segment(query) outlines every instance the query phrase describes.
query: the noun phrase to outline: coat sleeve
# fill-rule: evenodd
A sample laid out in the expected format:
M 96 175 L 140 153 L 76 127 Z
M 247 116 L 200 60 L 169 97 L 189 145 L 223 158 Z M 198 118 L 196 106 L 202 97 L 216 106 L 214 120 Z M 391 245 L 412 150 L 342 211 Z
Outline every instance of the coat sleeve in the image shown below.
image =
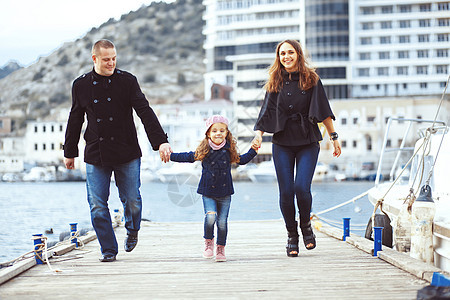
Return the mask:
M 330 117 L 335 121 L 335 117 L 332 111 L 326 94 L 320 78 L 317 84 L 317 85 L 313 87 L 313 91 L 312 93 L 310 106 L 308 116 L 309 121 L 314 124 L 319 123 L 326 119 Z
M 240 155 L 240 158 L 239 165 L 244 165 L 251 161 L 257 154 L 257 152 L 252 148 L 250 148 L 248 152 L 242 155 Z
M 153 110 L 150 106 L 145 96 L 142 92 L 136 78 L 133 75 L 133 80 L 131 90 L 131 103 L 141 121 L 144 126 L 147 136 L 152 146 L 153 150 L 157 151 L 160 145 L 168 142 L 168 138 L 161 125 L 156 115 Z
M 72 105 L 69 116 L 66 129 L 65 136 L 65 140 L 63 148 L 64 150 L 64 157 L 69 158 L 79 157 L 78 149 L 78 145 L 80 137 L 82 126 L 84 122 L 85 109 L 81 105 L 76 92 L 76 83 L 74 82 L 72 89 Z
M 187 162 L 191 163 L 195 162 L 195 152 L 191 152 L 185 152 L 175 153 L 171 153 L 170 158 L 171 161 L 178 162 Z
M 279 127 L 285 127 L 281 126 L 280 125 L 279 115 L 277 107 L 278 97 L 278 93 L 272 93 L 266 92 L 260 111 L 258 118 L 254 127 L 254 130 L 260 130 L 264 132 L 273 133 L 277 132 Z

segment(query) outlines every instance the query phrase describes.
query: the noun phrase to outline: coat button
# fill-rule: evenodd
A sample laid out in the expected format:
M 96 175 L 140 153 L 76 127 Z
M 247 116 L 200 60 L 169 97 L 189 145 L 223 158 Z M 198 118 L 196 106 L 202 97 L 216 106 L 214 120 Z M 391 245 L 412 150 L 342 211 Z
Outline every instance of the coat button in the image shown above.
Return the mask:
M 111 100 L 110 96 L 109 98 L 108 96 L 107 101 L 110 102 Z
M 288 81 L 284 84 L 289 85 L 291 83 Z
M 99 140 L 102 141 L 105 139 L 102 137 L 100 137 Z
M 108 83 L 111 83 L 111 79 L 108 79 Z
M 286 94 L 289 96 L 291 96 L 291 93 L 289 92 Z
M 212 163 L 211 161 L 211 164 L 215 164 L 214 160 Z
M 112 142 L 114 139 L 114 137 L 109 138 L 111 139 Z
M 225 185 L 227 184 L 223 184 L 223 187 L 227 186 Z
M 289 105 L 289 109 L 293 109 L 293 105 L 291 105 L 293 104 Z
M 93 102 L 95 103 L 98 103 L 98 100 L 96 99 L 95 98 Z
M 99 117 L 96 121 L 99 123 L 100 121 L 101 123 L 101 119 Z
M 214 184 L 212 187 L 213 188 L 215 188 Z
M 110 116 L 109 121 L 113 121 L 113 117 L 111 117 Z
M 93 85 L 97 85 L 99 83 L 97 81 L 93 81 Z
M 303 95 L 307 93 L 304 91 L 301 92 Z

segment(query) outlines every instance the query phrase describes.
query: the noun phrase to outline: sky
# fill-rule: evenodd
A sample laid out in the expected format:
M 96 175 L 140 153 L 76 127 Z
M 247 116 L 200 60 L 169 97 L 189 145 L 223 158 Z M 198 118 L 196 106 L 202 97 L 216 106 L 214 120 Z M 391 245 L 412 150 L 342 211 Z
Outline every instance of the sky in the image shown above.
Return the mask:
M 137 10 L 143 5 L 149 5 L 153 0 L 0 0 L 0 68 L 10 61 L 15 61 L 25 67 L 37 61 L 40 56 L 47 56 L 66 42 L 71 42 L 85 35 L 93 27 L 97 27 L 112 18 L 119 20 L 121 15 Z

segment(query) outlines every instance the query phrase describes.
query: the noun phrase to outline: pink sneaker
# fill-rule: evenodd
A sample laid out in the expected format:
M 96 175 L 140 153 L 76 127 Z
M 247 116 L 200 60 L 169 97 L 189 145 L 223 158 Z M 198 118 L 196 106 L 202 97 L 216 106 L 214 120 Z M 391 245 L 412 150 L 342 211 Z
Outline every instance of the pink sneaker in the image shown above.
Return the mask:
M 224 262 L 226 261 L 225 250 L 225 246 L 221 245 L 217 245 L 216 252 L 216 256 L 215 261 L 218 262 Z
M 203 257 L 209 259 L 214 257 L 213 248 L 214 243 L 214 239 L 205 239 L 205 250 L 203 252 Z

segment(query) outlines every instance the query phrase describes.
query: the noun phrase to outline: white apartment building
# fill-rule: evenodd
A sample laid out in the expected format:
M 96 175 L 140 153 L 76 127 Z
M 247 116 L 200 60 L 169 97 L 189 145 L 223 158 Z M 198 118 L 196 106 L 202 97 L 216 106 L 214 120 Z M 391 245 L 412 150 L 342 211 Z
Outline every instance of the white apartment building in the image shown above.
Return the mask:
M 426 97 L 434 106 L 444 89 L 450 66 L 449 52 L 450 14 L 449 1 L 420 1 L 354 0 L 205 0 L 204 28 L 207 71 L 205 75 L 205 100 L 211 99 L 210 87 L 214 83 L 227 84 L 233 87 L 232 99 L 235 107 L 235 117 L 238 121 L 238 140 L 248 142 L 253 138 L 253 128 L 264 94 L 262 86 L 267 78 L 267 68 L 273 61 L 276 44 L 285 39 L 296 39 L 300 41 L 309 55 L 311 64 L 316 67 L 330 99 L 335 104 L 333 108 L 336 116 L 341 115 L 341 102 L 345 106 L 347 101 L 353 99 L 377 99 L 381 97 L 387 100 L 383 105 L 396 101 Z M 258 155 L 258 159 L 269 159 L 271 151 L 270 136 L 265 136 L 263 146 Z M 350 159 L 365 147 L 346 148 L 351 154 Z M 355 145 L 363 145 L 367 136 L 360 135 Z M 382 132 L 373 137 L 372 145 L 377 145 L 382 142 L 377 140 Z M 358 102 L 358 105 L 369 105 L 369 102 Z M 380 125 L 374 129 L 383 131 L 384 127 Z M 346 137 L 340 131 L 341 140 Z M 404 117 L 417 117 L 412 114 Z M 326 142 L 322 146 L 326 151 Z

